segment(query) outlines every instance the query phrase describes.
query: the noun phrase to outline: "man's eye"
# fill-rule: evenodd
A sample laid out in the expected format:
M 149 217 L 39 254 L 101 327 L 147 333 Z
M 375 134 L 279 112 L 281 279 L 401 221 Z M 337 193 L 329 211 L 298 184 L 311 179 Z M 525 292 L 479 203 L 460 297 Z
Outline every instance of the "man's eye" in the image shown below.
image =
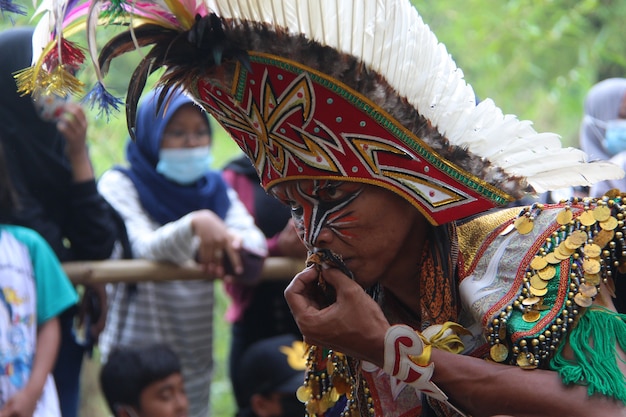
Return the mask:
M 291 211 L 292 215 L 297 217 L 302 216 L 304 212 L 302 207 L 298 205 L 292 204 L 291 207 Z
M 332 201 L 340 199 L 344 197 L 346 193 L 339 189 L 338 186 L 329 186 L 320 190 L 318 194 L 320 199 L 323 201 Z

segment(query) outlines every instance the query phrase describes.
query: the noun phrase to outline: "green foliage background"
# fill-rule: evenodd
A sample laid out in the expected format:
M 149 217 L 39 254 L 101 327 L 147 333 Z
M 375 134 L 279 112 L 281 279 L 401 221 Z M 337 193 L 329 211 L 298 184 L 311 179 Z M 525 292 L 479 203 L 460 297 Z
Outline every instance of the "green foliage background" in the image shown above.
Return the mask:
M 626 20 L 626 2 L 615 0 L 439 0 L 435 1 L 413 1 L 423 18 L 431 27 L 459 65 L 480 99 L 492 98 L 505 114 L 515 114 L 521 119 L 533 120 L 536 130 L 558 132 L 566 145 L 577 146 L 579 125 L 584 97 L 588 89 L 596 82 L 605 78 L 626 76 L 626 45 L 623 24 Z M 127 139 L 124 112 L 107 119 L 92 111 L 90 117 L 89 142 L 97 176 L 114 164 L 123 163 L 124 144 Z M 227 300 L 219 290 L 216 311 L 215 352 L 217 366 L 213 391 L 213 416 L 232 416 L 234 408 L 226 371 L 229 331 L 222 318 Z M 133 53 L 116 59 L 107 77 L 107 87 L 123 98 L 129 78 L 141 54 Z M 217 168 L 238 151 L 224 131 L 219 131 L 215 143 Z M 0 28 L 31 24 L 27 18 L 16 17 L 13 23 L 8 16 L 0 16 Z M 84 402 L 89 405 L 98 392 L 88 380 Z M 86 71 L 81 77 L 89 87 L 94 83 L 93 75 Z M 87 406 L 82 415 L 96 416 L 96 410 Z M 72 40 L 83 43 L 84 33 Z M 32 14 L 31 2 L 22 0 Z

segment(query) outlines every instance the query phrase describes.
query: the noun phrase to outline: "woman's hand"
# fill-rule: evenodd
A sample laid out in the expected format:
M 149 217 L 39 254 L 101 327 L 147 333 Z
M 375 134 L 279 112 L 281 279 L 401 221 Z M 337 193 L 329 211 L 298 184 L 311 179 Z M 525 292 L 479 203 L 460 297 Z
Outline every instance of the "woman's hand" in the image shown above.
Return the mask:
M 318 269 L 313 265 L 297 275 L 285 291 L 285 296 L 294 317 L 304 337 L 305 342 L 334 349 L 345 354 L 370 362 L 382 367 L 384 358 L 384 340 L 386 331 L 390 326 L 378 304 L 355 282 L 335 268 L 322 269 L 321 274 L 327 287 L 327 291 L 335 299 L 329 302 L 318 283 Z
M 85 114 L 80 104 L 69 102 L 64 105 L 64 110 L 57 122 L 57 128 L 66 140 L 66 147 L 65 151 L 72 167 L 73 178 L 75 182 L 83 182 L 94 178 L 93 170 L 89 156 L 86 142 L 86 138 L 88 123 Z
M 108 307 L 107 296 L 105 284 L 90 284 L 85 286 L 85 290 L 79 306 L 78 315 L 78 326 L 83 326 L 88 315 L 89 317 L 89 328 L 86 330 L 91 333 L 89 336 L 90 340 L 89 345 L 94 346 L 98 344 L 99 337 L 105 326 Z
M 225 258 L 227 256 L 235 275 L 243 274 L 243 264 L 239 253 L 242 244 L 241 239 L 231 234 L 222 219 L 213 212 L 209 210 L 200 210 L 193 213 L 191 221 L 193 232 L 200 240 L 200 244 L 196 260 L 210 276 L 217 278 L 234 278 L 227 274 L 224 265 Z

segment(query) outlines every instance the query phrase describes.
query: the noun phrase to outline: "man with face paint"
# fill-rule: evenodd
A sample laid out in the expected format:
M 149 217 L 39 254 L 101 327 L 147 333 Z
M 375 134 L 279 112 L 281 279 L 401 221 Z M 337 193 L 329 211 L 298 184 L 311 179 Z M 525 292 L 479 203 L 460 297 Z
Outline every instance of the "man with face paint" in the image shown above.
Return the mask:
M 148 93 L 140 106 L 135 140 L 129 139 L 127 146 L 128 167 L 117 167 L 104 173 L 98 184 L 102 194 L 124 219 L 134 257 L 185 265 L 197 263 L 206 271 L 207 280 L 195 281 L 146 282 L 134 285 L 117 284 L 110 294 L 109 321 L 100 344 L 104 359 L 113 348 L 120 346 L 136 346 L 148 343 L 168 343 L 180 358 L 192 417 L 207 417 L 212 367 L 213 279 L 223 278 L 257 280 L 260 270 L 244 270 L 240 254 L 243 249 L 261 258 L 266 254 L 265 238 L 235 193 L 223 180 L 220 173 L 210 169 L 213 138 L 208 116 L 189 96 L 177 90 L 169 92 L 160 104 L 159 97 L 162 90 L 156 89 Z M 226 258 L 230 261 L 233 271 L 225 270 Z
M 150 66 L 139 64 L 134 75 L 139 80 L 159 65 L 168 69 L 160 81 L 168 88 L 183 84 L 222 125 L 253 162 L 265 189 L 290 207 L 301 238 L 309 250 L 308 268 L 296 275 L 284 294 L 308 346 L 306 376 L 296 394 L 310 416 L 561 416 L 626 416 L 626 317 L 614 305 L 624 299 L 626 208 L 620 196 L 502 209 L 509 202 L 528 195 L 623 177 L 623 169 L 606 162 L 587 163 L 583 151 L 562 147 L 557 135 L 536 132 L 529 123 L 505 114 L 488 98 L 475 103 L 476 94 L 463 78 L 463 74 L 408 0 L 216 0 L 169 9 L 150 4 L 151 25 L 114 37 L 98 59 L 105 64 L 137 42 L 152 46 Z M 133 127 L 132 110 L 138 97 L 136 85 L 131 86 L 127 104 Z M 149 10 L 132 9 L 143 18 Z

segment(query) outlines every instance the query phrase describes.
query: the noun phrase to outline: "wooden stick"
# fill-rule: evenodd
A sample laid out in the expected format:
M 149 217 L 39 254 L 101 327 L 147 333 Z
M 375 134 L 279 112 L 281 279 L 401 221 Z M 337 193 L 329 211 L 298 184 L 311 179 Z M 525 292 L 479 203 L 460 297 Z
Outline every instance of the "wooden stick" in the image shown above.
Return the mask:
M 76 284 L 110 283 L 129 282 L 212 279 L 197 266 L 182 267 L 171 263 L 152 261 L 141 259 L 132 259 L 130 260 L 77 261 L 63 263 L 63 267 L 72 282 Z M 291 280 L 294 276 L 305 268 L 305 261 L 286 257 L 270 257 L 265 260 L 262 272 L 262 280 Z

